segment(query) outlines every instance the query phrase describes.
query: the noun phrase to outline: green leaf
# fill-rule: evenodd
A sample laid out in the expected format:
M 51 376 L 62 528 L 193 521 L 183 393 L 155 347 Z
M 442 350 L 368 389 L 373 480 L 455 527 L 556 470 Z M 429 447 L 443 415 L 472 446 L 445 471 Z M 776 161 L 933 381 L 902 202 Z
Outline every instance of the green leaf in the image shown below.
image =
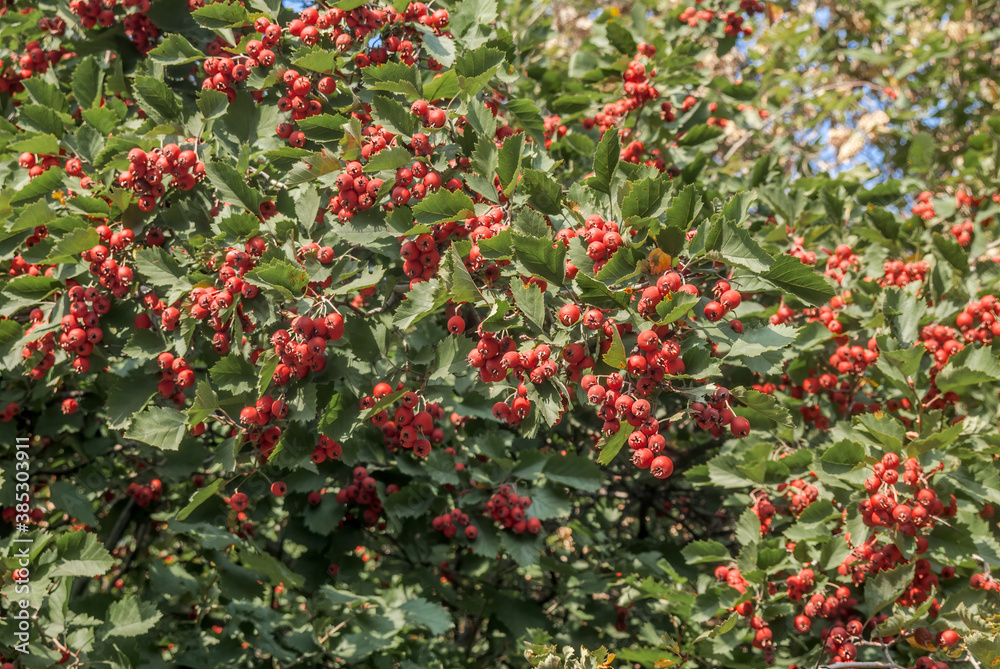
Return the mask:
M 608 41 L 621 53 L 632 58 L 637 52 L 637 44 L 631 32 L 620 24 L 610 20 L 606 25 Z
M 549 480 L 574 488 L 590 492 L 596 492 L 603 485 L 604 475 L 597 463 L 583 456 L 575 455 L 566 455 L 564 456 L 553 456 L 548 459 L 542 471 Z
M 66 233 L 58 240 L 44 262 L 55 264 L 80 262 L 80 254 L 98 244 L 100 240 L 99 236 L 94 228 L 76 228 Z
M 49 108 L 38 105 L 21 105 L 19 112 L 19 120 L 26 129 L 40 131 L 45 133 L 49 133 L 57 137 L 63 137 L 65 130 L 65 125 L 62 119 L 58 113 Z
M 690 543 L 680 551 L 688 564 L 696 564 L 720 562 L 728 562 L 732 560 L 729 552 L 724 545 L 717 541 L 711 540 L 698 540 Z
M 445 634 L 453 627 L 453 622 L 450 614 L 444 607 L 435 602 L 431 602 L 422 597 L 407 600 L 400 608 L 407 622 L 411 625 L 428 629 L 433 635 L 438 636 Z
M 428 281 L 423 281 L 410 289 L 402 303 L 396 309 L 394 322 L 397 327 L 404 330 L 433 312 L 445 304 L 449 298 L 447 291 L 443 289 L 443 285 L 440 279 L 435 278 Z
M 521 171 L 521 165 L 524 152 L 525 138 L 524 133 L 516 133 L 506 139 L 498 151 L 498 157 L 497 172 L 505 195 L 510 196 L 514 189 Z
M 332 72 L 336 67 L 336 52 L 328 49 L 322 46 L 316 45 L 307 50 L 304 50 L 304 55 L 297 57 L 293 64 L 296 68 L 309 70 L 323 74 Z
M 106 622 L 104 627 L 103 638 L 119 637 L 128 638 L 139 636 L 151 630 L 161 618 L 162 614 L 153 603 L 141 601 L 136 597 L 131 595 L 111 603 L 108 609 Z
M 608 350 L 602 357 L 602 361 L 609 366 L 617 370 L 625 369 L 626 363 L 626 351 L 617 327 L 611 327 L 611 344 Z
M 545 312 L 544 307 L 544 295 L 538 285 L 523 282 L 514 278 L 511 282 L 511 289 L 515 303 L 519 311 L 540 329 L 544 327 Z
M 13 153 L 27 152 L 37 154 L 53 155 L 58 154 L 59 148 L 59 141 L 53 134 L 31 133 L 30 136 L 7 145 L 7 150 Z
M 417 223 L 429 225 L 462 219 L 475 214 L 475 206 L 473 200 L 467 195 L 460 191 L 452 191 L 442 188 L 426 196 L 417 205 L 413 207 L 412 212 Z
M 759 275 L 781 290 L 797 297 L 806 303 L 815 306 L 826 305 L 835 293 L 835 289 L 830 280 L 820 274 L 812 267 L 804 264 L 798 259 L 789 255 L 780 255 L 766 272 Z
M 665 203 L 664 196 L 670 191 L 670 181 L 661 176 L 648 178 L 635 182 L 629 182 L 622 203 L 622 218 L 626 220 L 633 217 L 645 218 L 658 216 L 663 212 Z
M 412 156 L 408 150 L 402 147 L 394 147 L 384 149 L 373 155 L 365 165 L 363 169 L 366 172 L 375 172 L 385 170 L 395 170 L 412 162 Z
M 765 273 L 774 262 L 772 258 L 767 254 L 753 238 L 747 230 L 728 218 L 723 218 L 718 221 L 719 231 L 717 242 L 712 249 L 718 253 L 717 258 L 725 263 L 742 267 L 756 273 Z
M 754 372 L 763 374 L 767 373 L 784 359 L 784 349 L 796 340 L 797 329 L 787 325 L 768 325 L 748 329 L 733 343 L 729 352 L 724 360 L 738 359 Z
M 230 164 L 218 161 L 210 161 L 205 163 L 205 170 L 209 180 L 219 193 L 220 199 L 228 203 L 241 205 L 254 214 L 258 214 L 260 206 L 264 198 L 260 192 L 248 185 L 246 177 Z
M 904 593 L 913 578 L 915 565 L 911 564 L 880 572 L 874 576 L 866 580 L 864 590 L 864 597 L 859 607 L 863 611 L 870 617 L 880 612 L 890 612 L 887 608 L 900 596 Z
M 900 451 L 905 434 L 902 423 L 890 414 L 878 412 L 879 413 L 867 413 L 858 417 L 858 429 L 867 434 L 874 440 L 887 449 L 896 452 Z
M 425 98 L 430 101 L 445 100 L 449 100 L 457 95 L 461 91 L 456 72 L 450 69 L 442 73 L 437 74 L 425 85 L 423 93 Z
M 963 276 L 969 273 L 970 269 L 969 264 L 969 257 L 966 251 L 952 238 L 946 238 L 939 233 L 935 232 L 932 235 L 932 241 L 934 246 L 941 254 L 944 259 Z
M 551 215 L 557 215 L 561 213 L 562 187 L 546 173 L 538 170 L 523 168 L 523 180 L 524 190 L 529 194 L 528 203 L 540 212 Z
M 853 468 L 865 462 L 866 452 L 864 446 L 856 442 L 848 440 L 842 440 L 832 446 L 822 455 L 821 460 L 824 462 Z
M 109 135 L 121 122 L 120 117 L 111 109 L 107 107 L 94 107 L 82 111 L 82 117 L 88 124 L 104 135 Z M 213 90 L 212 93 L 217 93 L 226 99 L 224 94 Z
M 251 24 L 250 16 L 241 2 L 226 0 L 207 4 L 191 12 L 192 17 L 202 26 L 211 30 L 237 27 Z
M 471 98 L 468 104 L 468 110 L 466 117 L 469 124 L 478 134 L 496 150 L 494 139 L 497 127 L 497 121 L 487 106 L 477 98 Z
M 187 422 L 185 414 L 177 410 L 153 406 L 136 415 L 125 435 L 126 438 L 142 442 L 163 450 L 177 451 L 185 435 Z
M 790 412 L 786 407 L 780 406 L 776 397 L 752 389 L 742 388 L 736 388 L 731 391 L 734 397 L 756 415 L 760 416 L 780 425 L 788 427 L 794 427 Z
M 161 123 L 167 123 L 176 119 L 180 112 L 180 106 L 173 92 L 162 79 L 139 75 L 133 81 L 133 91 L 140 104 L 141 108 L 153 119 Z
M 247 393 L 254 389 L 257 378 L 254 368 L 249 361 L 234 353 L 224 357 L 211 367 L 209 373 L 212 379 L 219 388 L 233 394 Z
M 481 47 L 476 49 L 465 52 L 456 59 L 454 67 L 461 88 L 465 93 L 473 94 L 483 90 L 496 73 L 504 59 L 503 53 L 496 48 Z
M 664 325 L 672 323 L 686 317 L 694 307 L 699 303 L 700 299 L 699 295 L 693 295 L 685 291 L 678 291 L 663 298 L 656 308 L 659 318 L 656 323 L 659 325 Z
M 1000 379 L 1000 366 L 989 348 L 967 345 L 964 349 L 950 358 L 945 366 L 938 374 L 936 378 L 937 387 L 943 393 L 973 385 L 990 384 Z
M 205 54 L 196 48 L 182 35 L 174 33 L 166 35 L 163 42 L 147 53 L 149 58 L 165 66 L 182 65 L 205 59 Z
M 588 182 L 593 188 L 607 194 L 611 193 L 611 186 L 616 168 L 620 159 L 620 142 L 617 130 L 613 128 L 604 132 L 598 145 L 594 157 L 593 166 L 594 176 Z
M 561 243 L 555 243 L 550 239 L 545 239 L 530 237 L 515 232 L 511 234 L 514 245 L 514 257 L 525 274 L 539 276 L 548 281 L 562 286 L 564 280 L 566 247 Z
M 721 127 L 702 124 L 703 125 L 697 125 L 684 133 L 684 135 L 677 140 L 678 145 L 686 147 L 694 146 L 719 138 L 725 133 Z
M 76 531 L 62 534 L 58 537 L 56 545 L 57 551 L 56 559 L 47 576 L 52 577 L 84 577 L 89 578 L 106 573 L 114 563 L 114 559 L 99 541 L 94 533 L 86 531 Z
M 943 449 L 955 442 L 962 435 L 964 427 L 964 421 L 956 423 L 945 429 L 914 440 L 907 445 L 906 450 L 907 454 L 915 457 L 934 449 Z
M 621 450 L 628 438 L 630 431 L 626 429 L 621 429 L 610 437 L 604 437 L 598 445 L 600 452 L 598 463 L 602 465 L 608 465 L 616 456 Z
M 397 101 L 385 95 L 375 95 L 372 99 L 372 117 L 390 131 L 408 138 L 417 130 L 418 125 L 417 118 L 407 109 Z
M 447 36 L 435 34 L 429 30 L 423 31 L 422 40 L 422 45 L 425 53 L 447 69 L 455 64 L 456 48 L 454 40 Z
M 544 125 L 541 112 L 537 106 L 529 100 L 522 98 L 506 102 L 505 111 L 516 120 L 516 126 L 521 128 L 527 132 L 539 146 L 544 146 L 545 141 L 544 130 Z
M 408 98 L 415 99 L 421 97 L 416 68 L 399 63 L 391 61 L 380 65 L 374 65 L 366 67 L 362 70 L 365 87 L 372 90 L 379 90 L 406 94 Z
M 16 205 L 24 203 L 32 202 L 42 197 L 51 195 L 53 191 L 63 186 L 63 170 L 50 169 L 32 180 L 12 195 L 10 199 L 10 205 Z
M 53 292 L 62 286 L 61 282 L 53 278 L 44 276 L 34 276 L 25 274 L 11 279 L 6 282 L 1 294 L 7 298 L 3 311 L 8 314 L 22 307 L 29 306 L 36 306 L 43 301 Z
M 136 268 L 143 277 L 151 284 L 158 287 L 188 289 L 191 285 L 187 275 L 187 270 L 181 267 L 175 258 L 161 247 L 148 247 L 135 251 Z
M 341 140 L 344 135 L 343 126 L 348 123 L 347 117 L 330 114 L 322 114 L 302 119 L 297 122 L 298 126 L 306 135 L 310 139 L 317 142 L 333 142 Z

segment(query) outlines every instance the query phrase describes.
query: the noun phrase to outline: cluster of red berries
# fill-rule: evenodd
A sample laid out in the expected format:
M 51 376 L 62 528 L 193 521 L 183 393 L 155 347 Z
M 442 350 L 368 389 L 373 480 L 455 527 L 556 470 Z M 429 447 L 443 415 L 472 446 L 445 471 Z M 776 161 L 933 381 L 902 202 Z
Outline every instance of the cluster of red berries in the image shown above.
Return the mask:
M 482 215 L 465 219 L 462 223 L 453 227 L 446 223 L 441 225 L 448 226 L 434 236 L 443 240 L 450 234 L 454 233 L 457 237 L 467 237 L 472 241 L 473 245 L 464 261 L 466 267 L 470 272 L 482 276 L 488 285 L 500 277 L 500 265 L 507 265 L 510 261 L 489 262 L 482 255 L 478 245 L 479 241 L 493 237 L 509 227 L 504 209 L 494 206 Z
M 813 251 L 807 250 L 804 245 L 805 243 L 804 237 L 797 236 L 792 238 L 792 246 L 788 252 L 788 254 L 799 259 L 804 264 L 811 266 L 815 265 L 817 258 L 817 254 Z M 790 235 L 792 230 L 786 226 L 786 230 Z
M 100 317 L 110 312 L 111 303 L 108 297 L 100 294 L 99 289 L 93 286 L 86 288 L 77 284 L 69 288 L 68 295 L 70 302 L 70 313 L 63 317 L 60 324 L 62 331 L 58 338 L 58 346 L 71 356 L 76 356 L 72 362 L 72 366 L 77 373 L 86 373 L 90 368 L 89 356 L 93 353 L 95 345 L 103 339 L 104 333 L 100 326 Z M 32 378 L 41 378 L 35 376 L 32 369 Z
M 183 390 L 194 385 L 195 375 L 189 363 L 183 357 L 176 357 L 168 351 L 158 354 L 157 363 L 161 371 L 161 378 L 157 387 L 159 395 L 164 398 L 171 398 L 174 403 L 179 406 L 183 405 L 186 400 Z
M 324 435 L 320 435 L 318 442 L 311 456 L 311 461 L 316 464 L 320 464 L 324 462 L 328 459 L 335 460 L 340 458 L 343 452 L 342 444 Z
M 222 263 L 218 270 L 218 278 L 222 285 L 221 289 L 210 287 L 195 287 L 189 295 L 190 302 L 189 313 L 197 320 L 207 320 L 208 325 L 215 331 L 213 338 L 213 349 L 220 354 L 227 353 L 232 346 L 228 332 L 231 325 L 231 318 L 223 319 L 222 314 L 232 307 L 237 297 L 241 296 L 245 300 L 253 299 L 259 292 L 258 287 L 243 280 L 243 276 L 256 265 L 256 261 L 266 248 L 261 237 L 254 237 L 248 241 L 244 251 L 231 248 L 227 249 Z M 252 333 L 256 328 L 256 324 L 245 315 L 242 301 L 236 305 L 235 316 L 240 319 L 242 330 L 247 333 Z M 169 321 L 165 310 L 163 316 L 164 329 L 171 330 L 176 327 L 180 313 L 178 309 L 176 319 L 172 310 L 169 314 Z M 214 267 L 214 258 L 210 262 L 210 267 Z
M 902 287 L 912 282 L 923 282 L 930 267 L 926 261 L 909 262 L 905 263 L 900 260 L 895 260 L 883 262 L 883 268 L 884 276 L 878 280 L 879 286 L 895 286 Z
M 961 246 L 967 246 L 971 243 L 973 234 L 975 230 L 975 226 L 973 220 L 966 220 L 960 223 L 956 223 L 950 226 L 950 233 Z
M 205 167 L 194 150 L 190 149 L 183 150 L 176 144 L 171 143 L 146 153 L 142 148 L 134 148 L 128 153 L 129 168 L 118 176 L 117 182 L 120 187 L 129 189 L 139 194 L 138 206 L 142 211 L 149 212 L 155 208 L 157 199 L 165 195 L 167 186 L 163 181 L 166 176 L 171 176 L 169 185 L 183 191 L 191 190 L 205 174 Z
M 378 525 L 383 508 L 382 500 L 379 496 L 376 481 L 364 466 L 358 466 L 352 471 L 353 482 L 337 492 L 336 499 L 338 503 L 347 506 L 354 506 L 361 510 L 361 517 L 365 526 L 374 527 Z M 349 522 L 355 515 L 349 511 L 345 516 L 343 523 Z
M 214 90 L 225 93 L 230 103 L 236 99 L 236 91 L 233 87 L 232 83 L 245 81 L 249 75 L 252 64 L 248 62 L 238 62 L 229 57 L 207 57 L 201 65 L 206 76 L 202 81 L 202 89 L 207 90 Z M 251 47 L 248 43 L 248 52 Z
M 553 142 L 565 136 L 568 131 L 567 125 L 563 124 L 560 116 L 556 115 L 551 115 L 543 118 L 543 128 L 545 140 L 544 144 L 546 149 L 550 148 Z
M 842 283 L 844 277 L 847 272 L 857 269 L 859 262 L 859 258 L 853 251 L 852 247 L 846 244 L 840 244 L 835 249 L 828 257 L 825 270 L 824 275 L 833 279 L 839 284 Z
M 422 400 L 416 392 L 408 391 L 401 395 L 391 417 L 388 408 L 384 408 L 371 417 L 370 421 L 381 429 L 386 446 L 392 451 L 400 449 L 412 450 L 418 457 L 426 457 L 431 453 L 432 444 L 441 444 L 444 440 L 444 430 L 436 424 L 445 418 L 444 410 L 438 404 Z M 372 395 L 363 397 L 360 402 L 360 406 L 363 411 L 371 410 L 379 401 L 392 394 L 392 386 L 384 381 L 375 385 Z M 395 390 L 403 390 L 404 385 L 400 381 Z M 420 409 L 420 402 L 424 401 L 424 408 Z
M 1000 306 L 996 297 L 992 295 L 986 295 L 978 300 L 971 302 L 956 318 L 956 326 L 961 330 L 964 340 L 970 343 L 978 341 L 984 344 L 990 344 L 994 337 L 1000 336 Z
M 963 350 L 965 345 L 957 337 L 958 333 L 955 329 L 948 326 L 937 324 L 922 326 L 920 333 L 921 342 L 925 348 L 934 358 L 934 368 L 930 371 L 932 375 L 944 367 L 950 357 Z M 992 336 L 991 330 L 970 330 L 972 333 L 981 332 L 987 333 Z M 965 320 L 960 313 L 959 318 Z
M 762 536 L 766 535 L 769 531 L 774 518 L 778 511 L 777 507 L 773 504 L 769 496 L 766 491 L 759 490 L 754 492 L 752 496 L 753 502 L 750 508 L 753 513 L 757 516 L 760 523 L 760 532 Z
M 16 506 L 3 507 L 2 513 L 0 513 L 0 520 L 9 523 L 13 523 L 19 513 L 23 513 L 23 508 L 20 512 Z M 44 518 L 44 509 L 40 507 L 35 507 L 28 512 L 29 522 L 37 523 Z
M 586 218 L 584 225 L 580 228 L 563 228 L 556 234 L 556 240 L 568 246 L 572 238 L 580 237 L 587 245 L 586 253 L 594 262 L 594 273 L 599 272 L 616 250 L 623 246 L 624 240 L 620 233 L 620 227 L 617 222 L 604 220 L 600 215 L 594 214 Z M 578 270 L 567 258 L 566 265 L 567 278 L 574 278 Z
M 24 260 L 22 256 L 19 254 L 13 257 L 11 261 L 11 265 L 8 271 L 9 276 L 17 276 L 24 275 L 39 276 L 43 275 L 51 277 L 53 265 L 43 269 L 43 265 L 28 262 Z
M 941 467 L 926 475 L 916 458 L 909 458 L 903 464 L 904 472 L 899 474 L 900 457 L 889 451 L 873 468 L 874 474 L 863 483 L 870 497 L 861 501 L 859 507 L 864 524 L 876 530 L 850 554 L 838 568 L 840 575 L 851 575 L 855 584 L 861 584 L 867 575 L 892 568 L 895 564 L 907 561 L 898 546 L 891 540 L 882 545 L 879 540 L 884 533 L 898 531 L 900 535 L 916 537 L 916 551 L 919 555 L 928 549 L 927 536 L 918 536 L 921 531 L 933 529 L 938 519 L 953 517 L 958 508 L 953 495 L 949 507 L 945 505 L 928 485 L 930 476 Z M 913 587 L 904 593 L 902 600 L 921 602 L 927 597 L 919 593 L 929 591 L 929 577 L 918 577 Z M 896 486 L 899 482 L 917 490 L 910 496 L 898 490 Z
M 814 485 L 806 483 L 803 479 L 798 478 L 786 483 L 779 484 L 777 488 L 778 492 L 783 494 L 788 503 L 791 510 L 794 514 L 800 514 L 807 507 L 818 499 L 818 490 Z
M 23 168 L 28 170 L 28 175 L 30 179 L 34 179 L 50 169 L 61 165 L 61 161 L 59 155 L 35 154 L 24 152 L 19 155 L 18 161 L 18 165 Z M 65 152 L 61 148 L 60 152 Z
M 312 318 L 303 315 L 292 318 L 290 330 L 280 329 L 271 335 L 271 342 L 280 361 L 273 374 L 273 382 L 279 386 L 284 386 L 293 378 L 304 379 L 310 371 L 319 372 L 326 368 L 327 361 L 325 353 L 328 342 L 338 341 L 344 335 L 344 320 L 342 315 L 335 311 L 323 317 Z
M 732 396 L 727 388 L 719 387 L 702 402 L 695 402 L 690 405 L 689 409 L 699 429 L 706 430 L 715 438 L 722 438 L 722 427 L 729 427 L 731 434 L 738 439 L 749 435 L 750 425 L 746 418 L 736 415 L 732 410 L 729 402 Z
M 140 507 L 144 508 L 161 498 L 163 491 L 163 486 L 161 480 L 153 478 L 148 484 L 140 484 L 133 481 L 127 486 L 126 493 L 129 497 L 135 500 L 136 504 Z
M 115 252 L 120 252 L 130 245 L 134 239 L 134 233 L 126 228 L 122 233 L 113 233 L 108 225 L 101 224 L 97 229 L 99 236 L 109 244 L 99 244 L 81 253 L 81 259 L 89 263 L 89 270 L 91 274 L 98 278 L 99 284 L 110 291 L 113 296 L 117 298 L 128 297 L 134 276 L 132 268 L 120 264 L 111 256 Z
M 150 0 L 122 0 L 122 5 L 126 10 L 134 7 L 138 11 L 124 15 L 122 22 L 125 32 L 137 50 L 145 54 L 154 47 L 160 34 L 159 29 L 146 15 L 150 8 Z M 89 29 L 98 26 L 105 28 L 113 26 L 116 21 L 114 10 L 117 0 L 71 0 L 69 6 L 71 11 L 79 17 L 83 27 Z
M 697 9 L 693 6 L 689 6 L 684 9 L 682 13 L 678 16 L 678 20 L 683 23 L 687 23 L 689 27 L 693 28 L 698 26 L 699 21 L 707 23 L 711 21 L 714 17 L 714 12 L 710 10 Z
M 526 511 L 531 505 L 531 499 L 526 496 L 518 496 L 512 489 L 510 485 L 503 484 L 493 496 L 486 502 L 484 514 L 488 515 L 505 529 L 511 530 L 515 534 L 519 535 L 524 533 L 537 534 L 541 531 L 541 521 L 536 517 L 528 517 Z
M 936 212 L 932 200 L 933 194 L 927 191 L 923 191 L 918 196 L 917 201 L 911 208 L 913 215 L 917 216 L 926 221 L 934 218 Z
M 623 118 L 649 101 L 660 98 L 660 91 L 651 83 L 651 78 L 656 76 L 655 68 L 647 72 L 645 64 L 640 61 L 639 57 L 644 55 L 650 58 L 655 55 L 655 47 L 643 42 L 638 48 L 639 53 L 626 67 L 623 73 L 623 87 L 624 97 L 614 102 L 608 103 L 591 118 L 586 116 L 582 121 L 584 129 L 589 130 L 596 126 L 601 134 L 621 125 Z
M 990 590 L 1000 592 L 1000 581 L 998 581 L 992 576 L 990 572 L 974 573 L 970 578 L 970 587 L 974 589 L 980 589 L 990 591 Z
M 460 528 L 464 528 L 463 532 L 466 539 L 471 541 L 476 539 L 478 535 L 478 528 L 474 525 L 470 524 L 470 519 L 467 514 L 458 509 L 453 510 L 440 515 L 433 518 L 432 523 L 433 529 L 442 533 L 446 538 L 450 539 L 457 535 Z
M 0 80 L 0 92 L 19 93 L 24 89 L 22 80 L 30 78 L 36 73 L 45 73 L 51 65 L 58 63 L 67 52 L 65 48 L 61 46 L 57 49 L 45 50 L 37 40 L 32 40 L 25 44 L 25 52 L 18 57 L 16 61 L 7 63 L 5 59 L 0 59 L 0 69 L 4 73 Z
M 843 620 L 850 618 L 846 623 L 852 630 L 862 623 L 856 618 L 851 618 L 851 614 L 858 603 L 857 599 L 851 596 L 850 589 L 845 586 L 840 586 L 835 589 L 835 594 L 828 596 L 820 592 L 814 593 L 809 599 L 803 608 L 803 614 L 797 616 L 794 620 L 794 628 L 801 633 L 805 633 L 811 628 L 812 618 L 819 617 L 826 619 Z M 789 589 L 790 597 L 793 591 Z M 789 579 L 796 578 L 792 575 Z M 860 627 L 857 634 L 860 635 Z M 796 595 L 801 599 L 801 595 Z
M 406 204 L 413 198 L 418 200 L 422 199 L 429 193 L 440 189 L 442 185 L 442 180 L 439 174 L 422 161 L 416 161 L 409 167 L 404 166 L 397 169 L 395 176 L 395 185 L 390 194 L 390 199 L 393 206 L 401 206 Z M 450 182 L 449 188 L 455 190 L 453 186 Z
M 381 179 L 370 178 L 363 174 L 363 167 L 360 162 L 353 161 L 346 164 L 344 171 L 336 177 L 335 184 L 339 193 L 330 198 L 328 205 L 329 211 L 337 216 L 341 222 L 347 222 L 354 216 L 357 211 L 365 211 L 375 205 L 378 192 L 384 183 Z

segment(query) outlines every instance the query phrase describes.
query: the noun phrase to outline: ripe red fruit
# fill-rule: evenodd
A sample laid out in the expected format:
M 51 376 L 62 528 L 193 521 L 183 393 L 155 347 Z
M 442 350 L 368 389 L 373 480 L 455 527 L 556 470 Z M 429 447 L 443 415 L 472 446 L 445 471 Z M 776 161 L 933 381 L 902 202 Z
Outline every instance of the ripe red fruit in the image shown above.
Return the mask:
M 241 512 L 246 510 L 249 504 L 248 498 L 246 494 L 237 492 L 230 499 L 230 506 L 234 511 Z
M 725 312 L 725 307 L 717 301 L 711 301 L 704 306 L 704 315 L 706 319 L 712 322 L 716 322 L 722 318 Z
M 745 418 L 738 416 L 732 419 L 730 425 L 730 429 L 733 435 L 738 438 L 746 437 L 750 431 L 750 422 Z
M 447 323 L 447 329 L 450 334 L 457 335 L 465 331 L 466 325 L 464 319 L 460 316 L 457 315 L 450 318 Z
M 948 629 L 939 633 L 937 640 L 939 645 L 947 648 L 954 646 L 960 641 L 960 636 L 954 630 Z
M 673 464 L 669 457 L 661 455 L 654 458 L 650 464 L 650 470 L 655 478 L 662 479 L 668 478 L 673 472 Z
M 287 490 L 287 486 L 284 482 L 280 481 L 276 481 L 271 485 L 270 489 L 273 495 L 277 497 L 282 497 L 286 494 Z
M 566 326 L 570 326 L 579 321 L 581 314 L 579 307 L 574 304 L 567 304 L 560 308 L 558 315 L 559 320 Z

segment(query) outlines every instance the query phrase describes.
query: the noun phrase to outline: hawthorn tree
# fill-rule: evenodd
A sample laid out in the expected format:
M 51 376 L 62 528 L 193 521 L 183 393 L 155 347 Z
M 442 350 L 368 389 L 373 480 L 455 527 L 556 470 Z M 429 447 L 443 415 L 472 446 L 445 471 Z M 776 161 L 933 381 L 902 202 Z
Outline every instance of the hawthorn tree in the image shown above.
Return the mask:
M 1 667 L 662 667 L 995 668 L 1000 666 L 1000 547 L 995 508 L 1000 502 L 998 307 L 998 10 L 994 2 L 856 3 L 666 2 L 340 2 L 290 9 L 277 0 L 72 0 L 5 3 L 0 12 L 0 195 L 3 284 L 0 293 L 0 492 L 3 557 Z

